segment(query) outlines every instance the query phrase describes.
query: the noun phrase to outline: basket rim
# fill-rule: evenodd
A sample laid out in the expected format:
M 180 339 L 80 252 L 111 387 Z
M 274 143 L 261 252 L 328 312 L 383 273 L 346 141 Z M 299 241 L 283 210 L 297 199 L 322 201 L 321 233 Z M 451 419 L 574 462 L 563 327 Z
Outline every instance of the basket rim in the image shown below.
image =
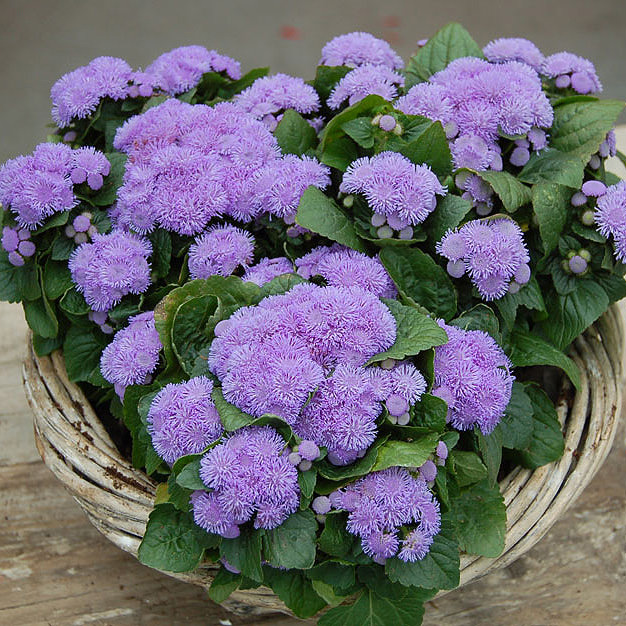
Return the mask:
M 608 454 L 616 433 L 622 406 L 621 383 L 624 327 L 617 305 L 612 305 L 600 319 L 574 341 L 571 356 L 581 373 L 581 385 L 570 407 L 563 393 L 556 410 L 565 435 L 565 451 L 560 461 L 532 470 L 516 468 L 499 483 L 507 509 L 507 527 L 504 550 L 499 557 L 491 558 L 461 554 L 461 577 L 458 589 L 496 569 L 508 565 L 536 544 L 575 500 L 592 479 Z M 26 395 L 34 416 L 35 442 L 43 461 L 71 493 L 96 528 L 120 548 L 136 556 L 149 514 L 153 507 L 157 483 L 123 457 L 102 425 L 96 413 L 77 384 L 68 379 L 61 351 L 39 358 L 34 352 L 29 334 L 29 346 L 23 367 L 23 379 Z M 232 610 L 250 615 L 279 611 L 292 614 L 270 589 L 260 588 L 235 592 L 223 605 Z M 219 566 L 204 564 L 196 571 L 184 574 L 163 572 L 168 575 L 207 588 Z

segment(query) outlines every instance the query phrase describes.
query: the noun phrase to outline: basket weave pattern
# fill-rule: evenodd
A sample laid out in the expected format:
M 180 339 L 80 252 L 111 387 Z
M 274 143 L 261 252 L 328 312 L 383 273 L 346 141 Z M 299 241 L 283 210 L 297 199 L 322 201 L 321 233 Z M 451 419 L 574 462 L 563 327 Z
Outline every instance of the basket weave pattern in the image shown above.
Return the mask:
M 581 388 L 570 407 L 565 399 L 556 407 L 565 437 L 565 453 L 559 461 L 533 471 L 518 468 L 499 483 L 507 508 L 507 532 L 504 552 L 496 559 L 461 555 L 461 585 L 465 585 L 495 569 L 508 565 L 537 543 L 590 482 L 608 454 L 616 432 L 621 408 L 621 366 L 623 339 L 622 321 L 617 307 L 611 307 L 603 317 L 575 341 L 571 354 L 581 373 Z M 36 444 L 43 461 L 71 493 L 96 528 L 119 547 L 135 556 L 155 497 L 156 483 L 121 455 L 79 387 L 68 380 L 62 354 L 57 352 L 48 357 L 37 357 L 30 346 L 23 368 L 23 377 L 27 398 L 33 411 Z M 224 605 L 235 612 L 249 615 L 278 611 L 289 612 L 281 601 L 268 589 L 262 588 L 235 592 Z M 216 566 L 206 565 L 191 573 L 167 575 L 204 587 L 209 586 L 217 570 Z

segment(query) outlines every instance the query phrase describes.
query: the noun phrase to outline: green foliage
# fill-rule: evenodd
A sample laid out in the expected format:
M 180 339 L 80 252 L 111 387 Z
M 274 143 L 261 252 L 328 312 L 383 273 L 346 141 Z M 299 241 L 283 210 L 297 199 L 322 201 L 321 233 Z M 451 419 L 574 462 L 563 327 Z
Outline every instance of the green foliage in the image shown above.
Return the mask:
M 532 201 L 534 213 L 538 222 L 544 252 L 547 256 L 557 247 L 560 237 L 566 224 L 570 209 L 570 200 L 573 193 L 571 189 L 562 185 L 549 182 L 533 185 L 532 192 Z
M 379 471 L 393 466 L 406 467 L 419 467 L 425 462 L 434 451 L 440 436 L 436 433 L 432 433 L 410 442 L 402 441 L 388 441 L 380 446 L 376 462 L 373 467 L 373 471 Z
M 498 197 L 501 201 L 506 211 L 511 213 L 517 210 L 521 207 L 531 202 L 532 195 L 531 189 L 518 180 L 517 178 L 505 171 L 482 171 L 476 173 L 480 178 L 491 186 Z
M 450 455 L 452 467 L 452 471 L 455 477 L 459 487 L 464 487 L 475 483 L 487 477 L 488 472 L 486 467 L 477 454 L 473 452 L 454 450 Z
M 312 582 L 301 571 L 284 571 L 270 567 L 264 567 L 264 583 L 272 589 L 276 594 L 294 613 L 299 618 L 310 618 L 326 606 L 326 601 L 317 594 Z
M 307 569 L 312 567 L 315 561 L 317 523 L 311 509 L 294 513 L 283 523 L 276 528 L 265 532 L 263 542 L 264 558 L 274 567 L 283 567 L 289 569 Z
M 311 125 L 298 113 L 292 109 L 288 109 L 285 113 L 275 129 L 274 134 L 283 153 L 288 154 L 303 155 L 309 150 L 314 149 L 317 143 L 317 136 L 315 131 Z
M 263 574 L 261 563 L 262 531 L 256 531 L 242 526 L 240 535 L 233 539 L 222 539 L 220 545 L 220 556 L 228 561 L 233 567 L 237 569 L 245 576 L 259 583 L 263 583 Z
M 499 428 L 502 434 L 502 443 L 503 447 L 511 449 L 525 449 L 530 445 L 533 432 L 533 406 L 529 397 L 522 383 L 515 381 L 513 384 L 511 398 L 504 415 L 500 423 Z

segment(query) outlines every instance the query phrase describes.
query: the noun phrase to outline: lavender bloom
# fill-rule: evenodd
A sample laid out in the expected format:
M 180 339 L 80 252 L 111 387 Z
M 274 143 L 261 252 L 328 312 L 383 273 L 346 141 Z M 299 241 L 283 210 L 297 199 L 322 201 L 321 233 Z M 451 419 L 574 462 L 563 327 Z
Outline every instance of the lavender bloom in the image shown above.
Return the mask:
M 434 364 L 435 378 L 433 393 L 448 402 L 448 421 L 458 430 L 466 430 L 478 426 L 483 434 L 489 434 L 499 423 L 509 402 L 514 378 L 510 371 L 511 364 L 501 348 L 487 333 L 480 331 L 467 331 L 456 328 L 439 321 L 439 325 L 445 330 L 448 336 L 448 343 L 435 349 L 435 359 Z
M 602 85 L 598 77 L 594 66 L 592 62 L 584 58 L 568 52 L 561 52 L 552 55 L 546 58 L 541 68 L 541 73 L 551 78 L 555 78 L 559 87 L 566 87 L 571 86 L 573 90 L 581 94 L 598 93 L 602 91 Z
M 597 201 L 597 205 L 594 216 L 598 231 L 604 236 L 608 238 L 610 235 L 614 238 L 616 258 L 620 261 L 626 261 L 626 181 L 621 181 L 616 184 L 608 187 L 606 191 Z
M 247 282 L 252 282 L 260 286 L 283 274 L 289 273 L 293 273 L 293 265 L 291 261 L 285 257 L 279 257 L 270 259 L 266 257 L 257 262 L 254 266 L 248 268 L 243 276 L 243 280 Z
M 252 262 L 254 247 L 254 239 L 251 234 L 243 230 L 227 224 L 222 224 L 212 228 L 197 238 L 190 247 L 188 264 L 190 272 L 192 278 L 207 278 L 213 275 L 229 276 L 240 266 L 246 267 Z
M 303 79 L 280 73 L 275 75 L 257 79 L 253 84 L 234 98 L 234 102 L 244 110 L 258 119 L 262 119 L 269 115 L 275 124 L 275 115 L 289 109 L 293 109 L 302 114 L 306 115 L 316 112 L 320 105 L 317 93 L 312 86 L 306 84 Z
M 319 447 L 313 441 L 307 440 L 302 440 L 298 446 L 298 454 L 304 459 L 310 461 L 314 461 L 319 457 L 320 453 Z
M 334 245 L 330 247 L 320 246 L 309 253 L 295 261 L 298 273 L 307 280 L 314 275 L 321 275 L 329 285 L 340 287 L 350 287 L 357 286 L 379 297 L 392 298 L 397 297 L 397 291 L 394 284 L 386 270 L 378 258 L 372 258 L 364 254 L 342 246 Z
M 75 250 L 68 264 L 77 290 L 83 294 L 87 302 L 94 311 L 107 311 L 129 293 L 137 294 L 145 292 L 150 283 L 150 267 L 146 259 L 152 251 L 150 242 L 135 235 L 118 231 L 105 235 L 95 234 L 92 243 L 84 243 Z
M 493 63 L 504 63 L 510 61 L 518 61 L 528 65 L 538 72 L 539 72 L 544 61 L 544 56 L 534 43 L 524 38 L 499 38 L 488 43 L 483 49 L 486 59 Z
M 160 351 L 162 346 L 154 322 L 154 312 L 150 311 L 129 318 L 129 323 L 127 327 L 117 332 L 113 340 L 103 351 L 100 362 L 100 367 L 103 377 L 112 384 L 124 388 L 130 385 L 144 384 L 149 376 L 157 367 Z M 103 313 L 105 319 L 94 317 L 94 321 L 100 321 L 103 325 L 106 320 L 106 313 Z
M 254 527 L 270 529 L 279 526 L 298 508 L 299 500 L 298 471 L 282 454 L 286 444 L 282 437 L 270 426 L 243 428 L 230 435 L 224 442 L 211 449 L 201 460 L 200 477 L 207 486 L 214 490 L 209 496 L 201 496 L 206 503 L 199 507 L 193 501 L 195 522 L 210 532 L 227 536 L 226 531 L 249 520 L 255 515 Z M 212 516 L 195 515 L 205 509 L 207 505 L 211 506 Z
M 437 178 L 427 165 L 415 165 L 407 158 L 396 152 L 383 152 L 373 157 L 363 157 L 353 162 L 345 172 L 340 190 L 345 193 L 358 193 L 363 195 L 374 212 L 386 216 L 387 221 L 395 219 L 394 228 L 399 230 L 409 225 L 422 223 L 436 207 L 436 195 L 445 195 L 446 191 Z
M 530 261 L 521 230 L 514 221 L 505 219 L 482 222 L 477 219 L 467 223 L 458 230 L 448 232 L 436 247 L 438 253 L 448 259 L 448 273 L 459 279 L 466 271 L 484 300 L 498 299 L 505 295 L 512 284 L 520 284 L 516 279 L 530 278 L 529 273 L 521 269 L 526 267 Z
M 398 95 L 397 85 L 404 86 L 404 77 L 383 65 L 366 64 L 352 70 L 342 78 L 332 91 L 327 101 L 328 106 L 332 109 L 339 109 L 347 99 L 350 106 L 369 95 L 374 94 L 378 95 L 389 101 L 393 101 Z
M 406 95 L 399 98 L 394 104 L 395 108 L 409 115 L 421 115 L 429 118 L 435 121 L 440 121 L 444 126 L 453 120 L 454 116 L 454 106 L 453 102 L 447 95 L 446 89 L 441 86 L 428 83 L 419 83 L 411 88 Z
M 393 50 L 386 41 L 379 39 L 368 33 L 362 32 L 354 32 L 335 37 L 323 46 L 320 65 L 337 66 L 343 65 L 351 67 L 356 67 L 368 64 L 385 66 L 391 69 L 402 69 L 404 65 L 403 61 Z
M 62 76 L 51 88 L 52 110 L 52 118 L 61 128 L 69 126 L 74 119 L 84 119 L 93 113 L 102 99 L 107 97 L 116 100 L 127 98 L 128 92 L 128 85 L 132 76 L 132 68 L 122 59 L 104 56 L 93 59 L 90 63 Z
M 378 472 L 374 472 L 331 494 L 330 500 L 334 508 L 348 511 L 347 531 L 361 537 L 363 550 L 377 562 L 384 563 L 384 560 L 397 554 L 401 560 L 412 562 L 424 558 L 428 552 L 435 536 L 440 530 L 441 519 L 438 503 L 421 477 L 414 477 L 407 469 L 394 467 Z M 401 543 L 402 547 L 398 553 L 400 545 L 397 535 L 401 527 L 410 526 Z
M 172 464 L 179 458 L 188 454 L 197 454 L 221 436 L 223 428 L 211 396 L 213 385 L 211 379 L 201 376 L 182 383 L 169 383 L 155 397 L 151 403 L 147 418 L 147 427 L 155 450 L 167 463 Z
M 214 50 L 208 50 L 202 46 L 192 45 L 177 48 L 161 55 L 156 59 L 145 69 L 144 74 L 149 77 L 153 86 L 162 90 L 171 95 L 175 95 L 185 92 L 198 84 L 205 73 L 212 72 L 224 73 L 233 80 L 238 80 L 241 76 L 240 64 L 232 58 L 220 54 Z
M 73 151 L 70 176 L 73 183 L 78 184 L 86 182 L 91 189 L 96 190 L 100 189 L 103 184 L 103 178 L 109 174 L 110 170 L 110 163 L 103 153 L 91 147 L 83 147 Z

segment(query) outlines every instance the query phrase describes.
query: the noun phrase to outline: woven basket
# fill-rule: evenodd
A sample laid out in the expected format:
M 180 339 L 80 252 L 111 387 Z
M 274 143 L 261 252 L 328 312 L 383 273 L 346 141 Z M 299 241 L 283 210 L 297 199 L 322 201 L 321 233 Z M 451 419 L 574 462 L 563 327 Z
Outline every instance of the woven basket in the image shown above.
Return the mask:
M 575 342 L 571 355 L 581 371 L 581 387 L 570 406 L 564 398 L 557 408 L 565 436 L 565 452 L 560 461 L 533 471 L 517 468 L 500 483 L 507 509 L 507 528 L 505 550 L 497 559 L 462 555 L 460 585 L 465 585 L 491 571 L 511 563 L 537 543 L 590 482 L 608 454 L 616 432 L 621 408 L 621 365 L 623 330 L 620 314 L 616 307 L 612 308 Z M 68 380 L 62 354 L 57 352 L 48 357 L 36 357 L 31 346 L 24 364 L 23 375 L 27 398 L 33 411 L 36 444 L 44 462 L 68 489 L 96 528 L 119 547 L 135 556 L 155 497 L 156 483 L 122 457 L 78 386 Z M 262 588 L 235 592 L 224 605 L 234 612 L 250 615 L 276 611 L 289 612 L 281 601 L 268 589 Z M 167 575 L 204 587 L 209 586 L 216 572 L 215 566 L 206 565 L 191 573 Z

